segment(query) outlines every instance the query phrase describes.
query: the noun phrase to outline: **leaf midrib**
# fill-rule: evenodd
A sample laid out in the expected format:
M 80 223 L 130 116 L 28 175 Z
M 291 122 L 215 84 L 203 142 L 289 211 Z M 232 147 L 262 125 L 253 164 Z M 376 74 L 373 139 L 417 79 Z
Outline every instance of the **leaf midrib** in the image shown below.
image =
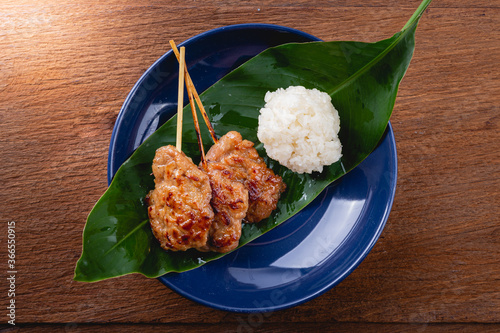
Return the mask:
M 149 222 L 150 221 L 146 219 L 139 224 L 132 230 L 128 233 L 113 246 L 108 250 L 105 252 L 103 256 L 106 256 L 120 245 L 138 230 L 144 226 L 145 224 Z

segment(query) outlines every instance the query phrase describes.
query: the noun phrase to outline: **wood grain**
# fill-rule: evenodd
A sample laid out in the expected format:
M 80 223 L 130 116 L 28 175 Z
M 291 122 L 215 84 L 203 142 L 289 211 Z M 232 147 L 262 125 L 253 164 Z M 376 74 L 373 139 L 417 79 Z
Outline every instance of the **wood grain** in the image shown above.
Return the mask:
M 160 282 L 133 275 L 92 284 L 72 282 L 74 266 L 81 252 L 81 235 L 87 214 L 106 188 L 107 151 L 114 122 L 126 95 L 143 72 L 168 49 L 169 38 L 179 42 L 204 31 L 225 25 L 251 22 L 279 24 L 302 30 L 325 40 L 378 41 L 400 30 L 420 1 L 237 1 L 148 1 L 138 4 L 128 0 L 98 1 L 5 1 L 0 6 L 0 175 L 1 185 L 0 275 L 5 282 L 7 221 L 16 221 L 17 269 L 17 323 L 47 323 L 37 329 L 90 331 L 101 323 L 146 324 L 153 326 L 113 326 L 112 330 L 156 329 L 155 324 L 164 323 L 170 331 L 199 330 L 236 330 L 241 323 L 249 320 L 248 315 L 222 312 L 194 303 L 165 288 Z M 281 331 L 292 328 L 307 331 L 338 321 L 338 332 L 357 330 L 402 332 L 409 331 L 498 331 L 500 327 L 464 323 L 500 323 L 500 159 L 499 155 L 500 47 L 497 30 L 500 19 L 499 0 L 459 3 L 449 0 L 435 1 L 424 15 L 417 30 L 415 55 L 401 86 L 391 120 L 397 141 L 399 172 L 395 202 L 385 230 L 370 255 L 346 280 L 325 294 L 301 306 L 266 315 L 260 328 Z M 7 283 L 0 283 L 0 299 L 7 294 Z M 7 317 L 1 314 L 0 323 L 6 323 Z M 258 322 L 261 317 L 249 317 Z
M 490 324 L 401 324 L 367 323 L 322 323 L 321 327 L 322 331 L 341 333 L 362 332 L 393 333 L 421 332 L 436 333 L 454 333 L 458 332 L 483 333 L 498 333 L 498 326 Z M 291 331 L 290 328 L 285 326 L 281 323 L 275 323 L 261 322 L 257 320 L 251 324 L 247 323 L 227 324 L 192 324 L 188 325 L 176 324 L 107 324 L 105 330 L 110 333 L 131 331 L 148 333 L 151 332 L 166 331 L 170 333 L 176 333 L 195 332 L 199 333 L 214 332 L 245 332 L 250 333 L 264 332 L 287 333 Z M 20 325 L 20 328 L 27 331 L 34 330 L 39 333 L 53 332 L 78 333 L 94 332 L 102 330 L 102 325 L 92 324 L 81 324 L 70 323 L 66 324 L 34 324 Z M 293 332 L 310 332 L 318 329 L 318 323 L 299 323 L 293 325 Z M 15 332 L 15 329 L 0 329 L 0 333 Z

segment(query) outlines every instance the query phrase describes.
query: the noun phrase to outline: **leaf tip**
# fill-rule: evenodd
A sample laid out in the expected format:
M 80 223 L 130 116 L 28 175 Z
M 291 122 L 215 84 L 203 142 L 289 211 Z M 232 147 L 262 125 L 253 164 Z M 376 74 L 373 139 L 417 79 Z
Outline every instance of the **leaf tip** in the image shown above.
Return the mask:
M 432 1 L 433 0 L 423 0 L 419 6 L 408 21 L 401 30 L 402 31 L 406 30 L 407 29 L 415 23 L 419 21 L 420 18 L 428 7 Z

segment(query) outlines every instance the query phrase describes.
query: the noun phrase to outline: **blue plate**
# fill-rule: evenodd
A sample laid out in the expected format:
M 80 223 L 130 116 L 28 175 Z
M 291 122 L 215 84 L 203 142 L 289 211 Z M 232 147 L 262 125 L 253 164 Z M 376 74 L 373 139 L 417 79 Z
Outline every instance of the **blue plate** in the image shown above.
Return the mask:
M 158 278 L 168 287 L 189 299 L 217 309 L 240 312 L 263 312 L 287 308 L 300 304 L 320 295 L 340 282 L 358 266 L 375 244 L 387 220 L 394 198 L 397 175 L 397 159 L 394 135 L 389 122 L 386 133 L 375 151 L 355 169 L 325 189 L 316 199 L 297 215 L 240 249 L 217 260 L 190 271 L 182 273 L 171 273 Z M 119 167 L 144 140 L 176 112 L 177 94 L 177 62 L 171 50 L 153 64 L 138 81 L 127 98 L 118 116 L 111 139 L 108 163 L 108 179 L 109 183 Z M 226 74 L 253 56 L 270 47 L 290 42 L 318 41 L 318 38 L 296 30 L 274 25 L 247 24 L 230 26 L 209 31 L 188 40 L 178 46 L 187 46 L 186 61 L 198 90 L 202 92 Z

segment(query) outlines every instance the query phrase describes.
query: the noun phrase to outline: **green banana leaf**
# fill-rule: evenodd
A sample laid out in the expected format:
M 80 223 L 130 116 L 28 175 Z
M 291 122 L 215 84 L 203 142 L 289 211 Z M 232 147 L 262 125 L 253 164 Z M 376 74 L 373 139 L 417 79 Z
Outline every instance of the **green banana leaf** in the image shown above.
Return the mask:
M 315 42 L 299 44 L 287 44 L 271 48 L 256 56 L 220 80 L 201 95 L 202 101 L 213 123 L 213 127 L 219 136 L 231 130 L 239 131 L 243 137 L 256 143 L 256 147 L 271 168 L 283 178 L 288 188 L 279 201 L 278 207 L 269 218 L 256 224 L 244 224 L 240 245 L 244 245 L 288 219 L 306 206 L 328 185 L 355 167 L 373 151 L 385 132 L 395 101 L 399 84 L 408 67 L 414 51 L 414 34 L 420 17 L 431 1 L 424 0 L 403 29 L 392 37 L 375 43 L 349 42 Z M 216 253 L 201 253 L 195 250 L 183 252 L 166 252 L 159 246 L 150 229 L 144 197 L 154 185 L 150 167 L 157 147 L 169 144 L 175 145 L 176 121 L 174 116 L 147 139 L 118 170 L 108 189 L 90 212 L 83 234 L 83 251 L 75 270 L 74 280 L 91 282 L 138 272 L 152 278 L 171 272 L 187 271 L 224 255 Z M 259 111 L 263 107 L 265 92 L 293 85 L 300 85 L 326 92 L 332 97 L 332 102 L 339 112 L 341 122 L 340 139 L 343 145 L 343 156 L 341 161 L 326 167 L 322 173 L 296 174 L 268 158 L 256 135 Z M 199 154 L 188 105 L 184 110 L 185 128 L 183 135 L 183 151 L 195 161 Z M 203 133 L 204 142 L 211 143 L 206 129 Z

